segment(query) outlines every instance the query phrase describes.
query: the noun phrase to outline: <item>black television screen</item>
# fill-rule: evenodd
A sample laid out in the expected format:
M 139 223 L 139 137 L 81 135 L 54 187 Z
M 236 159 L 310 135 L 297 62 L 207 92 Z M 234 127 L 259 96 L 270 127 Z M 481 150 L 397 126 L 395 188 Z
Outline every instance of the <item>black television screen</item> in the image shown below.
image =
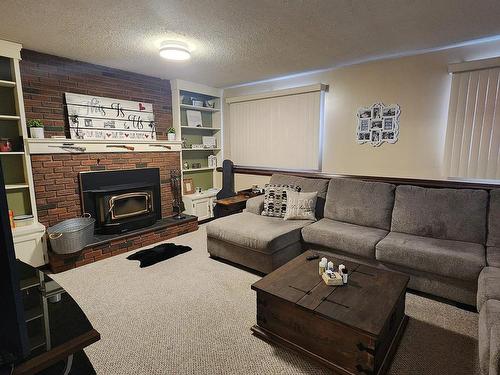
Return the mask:
M 18 361 L 27 356 L 29 351 L 26 327 L 23 317 L 23 309 L 21 301 L 21 295 L 19 287 L 19 282 L 16 259 L 8 212 L 8 206 L 2 167 L 0 163 L 0 301 L 2 301 L 2 310 L 0 322 L 0 351 L 3 355 L 12 354 Z

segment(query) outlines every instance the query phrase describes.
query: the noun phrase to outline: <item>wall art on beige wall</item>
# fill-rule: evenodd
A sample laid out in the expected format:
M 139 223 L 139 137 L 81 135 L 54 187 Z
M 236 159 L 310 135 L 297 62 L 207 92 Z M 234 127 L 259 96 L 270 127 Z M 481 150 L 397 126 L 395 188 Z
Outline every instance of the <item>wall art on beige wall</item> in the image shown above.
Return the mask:
M 363 107 L 359 108 L 356 115 L 357 119 L 356 141 L 360 144 L 369 143 L 376 148 L 385 142 L 392 144 L 397 142 L 399 135 L 400 106 L 396 104 L 386 105 L 382 103 L 376 103 L 369 107 Z

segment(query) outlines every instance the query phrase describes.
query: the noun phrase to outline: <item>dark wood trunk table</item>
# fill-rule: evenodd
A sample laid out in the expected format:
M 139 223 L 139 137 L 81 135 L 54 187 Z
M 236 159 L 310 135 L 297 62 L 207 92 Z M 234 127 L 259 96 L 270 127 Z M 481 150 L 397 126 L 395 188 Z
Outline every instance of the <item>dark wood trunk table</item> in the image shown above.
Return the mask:
M 307 251 L 252 285 L 252 289 L 257 292 L 257 324 L 252 327 L 253 333 L 259 337 L 296 350 L 317 360 L 341 374 L 382 374 L 386 372 L 406 325 L 408 318 L 405 314 L 405 292 L 409 279 L 406 275 L 341 260 L 320 252 L 314 252 L 333 261 L 338 266 L 341 262 L 348 268 L 349 274 L 348 284 L 341 286 L 327 286 L 319 274 L 318 267 L 319 259 L 309 261 L 305 258 L 313 251 Z

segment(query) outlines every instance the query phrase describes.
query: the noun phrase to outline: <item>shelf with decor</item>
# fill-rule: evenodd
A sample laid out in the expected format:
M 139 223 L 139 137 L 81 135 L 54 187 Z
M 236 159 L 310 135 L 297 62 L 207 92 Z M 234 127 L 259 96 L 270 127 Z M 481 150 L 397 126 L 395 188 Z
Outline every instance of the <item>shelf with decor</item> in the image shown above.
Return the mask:
M 202 126 L 196 127 L 185 126 L 181 126 L 183 132 L 192 131 L 190 130 L 197 131 L 220 131 L 221 129 L 219 128 Z
M 2 80 L 0 80 L 0 87 L 14 88 L 16 86 L 16 82 L 12 81 Z
M 212 170 L 212 171 L 216 168 L 214 167 L 201 167 L 199 168 L 183 169 L 182 172 L 185 173 L 192 173 L 202 171 L 208 171 Z
M 6 184 L 5 186 L 6 190 L 22 189 L 26 189 L 29 188 L 29 184 Z
M 17 121 L 20 120 L 20 116 L 14 115 L 6 115 L 0 114 L 0 120 L 13 120 Z
M 221 98 L 222 90 L 191 82 L 175 80 L 172 83 L 172 99 L 173 125 L 178 139 L 182 141 L 181 164 L 182 179 L 190 182 L 193 187 L 200 188 L 210 196 L 215 195 L 217 186 L 216 167 L 222 165 L 223 155 L 223 135 Z M 205 219 L 208 212 L 212 212 L 211 207 L 204 207 L 205 204 L 210 204 L 210 200 L 203 194 L 186 192 L 183 185 L 183 196 L 190 196 L 185 199 L 186 212 Z M 192 148 L 193 145 L 206 146 L 201 148 Z M 202 213 L 197 211 L 203 206 Z
M 183 109 L 188 109 L 201 111 L 206 112 L 219 112 L 220 110 L 219 108 L 203 107 L 205 106 L 194 105 L 184 104 L 180 104 L 180 108 Z M 197 93 L 188 93 L 188 95 L 195 95 L 195 96 L 199 94 Z M 210 97 L 213 98 L 215 97 Z
M 182 151 L 219 151 L 222 149 L 218 148 L 198 148 L 200 149 L 194 148 L 182 148 Z
M 19 63 L 22 45 L 0 40 L 0 158 L 6 190 L 9 210 L 13 211 L 14 217 L 32 216 L 26 225 L 12 230 L 16 254 L 17 258 L 36 267 L 45 265 L 45 244 L 43 238 L 45 227 L 38 222 L 31 168 L 31 159 L 25 145 L 28 136 L 27 131 Z

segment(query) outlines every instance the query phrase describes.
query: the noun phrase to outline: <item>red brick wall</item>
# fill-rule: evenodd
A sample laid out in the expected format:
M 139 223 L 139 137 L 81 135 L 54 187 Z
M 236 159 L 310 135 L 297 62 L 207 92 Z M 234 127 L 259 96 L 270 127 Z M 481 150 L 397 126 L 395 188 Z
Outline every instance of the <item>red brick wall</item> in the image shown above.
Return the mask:
M 31 155 L 37 209 L 39 221 L 46 226 L 51 226 L 65 219 L 77 217 L 82 215 L 80 198 L 78 173 L 82 171 L 117 170 L 153 167 L 160 167 L 162 217 L 168 217 L 173 215 L 172 204 L 172 193 L 170 183 L 170 170 L 180 168 L 180 152 L 155 152 L 145 153 L 129 152 L 131 153 L 70 154 Z
M 157 135 L 159 139 L 166 139 L 166 130 L 172 125 L 171 106 L 171 90 L 169 81 L 105 67 L 72 60 L 22 49 L 22 60 L 20 64 L 25 107 L 27 119 L 42 119 L 44 123 L 47 137 L 54 135 L 65 135 L 69 137 L 67 114 L 64 107 L 64 93 L 67 92 L 108 97 L 119 99 L 152 103 L 157 127 Z

